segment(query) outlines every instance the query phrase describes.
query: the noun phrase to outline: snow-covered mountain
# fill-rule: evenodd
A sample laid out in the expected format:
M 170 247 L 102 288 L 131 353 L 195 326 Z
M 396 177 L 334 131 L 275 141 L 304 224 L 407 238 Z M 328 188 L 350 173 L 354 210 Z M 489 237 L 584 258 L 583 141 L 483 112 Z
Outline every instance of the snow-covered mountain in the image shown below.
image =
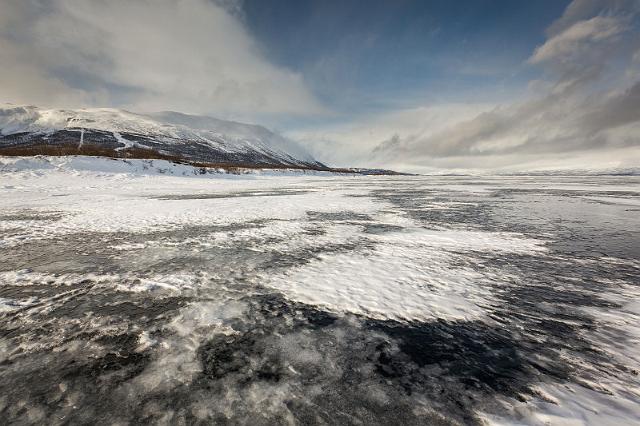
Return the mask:
M 178 159 L 193 163 L 253 166 L 326 168 L 297 144 L 263 127 L 201 116 L 188 115 L 174 112 L 165 112 L 142 114 L 116 109 L 97 108 L 93 109 L 43 109 L 33 106 L 0 105 L 0 155 L 14 154 L 90 154 L 131 157 Z

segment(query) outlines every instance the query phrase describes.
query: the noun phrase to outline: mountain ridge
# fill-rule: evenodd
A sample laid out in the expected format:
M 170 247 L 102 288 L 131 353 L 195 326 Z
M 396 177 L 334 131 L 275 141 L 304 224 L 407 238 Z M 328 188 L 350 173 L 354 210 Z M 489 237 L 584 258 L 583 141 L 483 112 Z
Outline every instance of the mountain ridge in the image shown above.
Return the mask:
M 262 126 L 170 111 L 143 114 L 113 108 L 59 109 L 43 109 L 36 106 L 0 105 L 0 155 L 95 155 L 122 158 L 156 158 L 199 165 L 278 168 L 330 169 L 325 165 L 316 160 L 296 143 Z

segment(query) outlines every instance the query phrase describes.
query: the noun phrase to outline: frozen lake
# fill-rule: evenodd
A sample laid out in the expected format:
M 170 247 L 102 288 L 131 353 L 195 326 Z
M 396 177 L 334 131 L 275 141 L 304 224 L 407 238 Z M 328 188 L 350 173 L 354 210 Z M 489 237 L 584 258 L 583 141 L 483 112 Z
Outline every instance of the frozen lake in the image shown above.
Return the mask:
M 640 411 L 640 177 L 480 177 L 226 176 L 177 176 L 166 173 L 114 173 L 106 159 L 104 169 L 4 165 L 0 170 L 0 411 L 4 420 L 17 423 L 176 424 L 491 424 L 639 424 Z

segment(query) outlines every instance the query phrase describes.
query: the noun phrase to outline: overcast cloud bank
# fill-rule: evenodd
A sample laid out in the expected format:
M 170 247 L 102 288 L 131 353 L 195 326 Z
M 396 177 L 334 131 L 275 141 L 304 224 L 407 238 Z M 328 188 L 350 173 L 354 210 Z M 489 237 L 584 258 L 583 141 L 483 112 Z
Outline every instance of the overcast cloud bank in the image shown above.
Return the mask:
M 7 0 L 0 5 L 0 89 L 5 102 L 36 104 L 49 107 L 114 106 L 146 111 L 175 110 L 190 113 L 202 113 L 234 118 L 256 119 L 274 114 L 322 114 L 323 108 L 305 86 L 300 75 L 269 63 L 259 50 L 234 11 L 239 3 L 227 1 L 222 5 L 208 0 L 77 1 L 67 0 Z
M 450 119 L 445 129 L 436 131 L 429 129 L 419 133 L 404 135 L 398 132 L 372 149 L 372 162 L 397 163 L 418 169 L 422 166 L 472 168 L 537 167 L 573 166 L 578 167 L 622 167 L 640 164 L 640 34 L 638 26 L 640 3 L 633 1 L 607 1 L 575 0 L 549 29 L 545 43 L 537 47 L 528 60 L 529 65 L 544 68 L 545 79 L 531 81 L 529 93 L 525 99 L 495 106 L 467 120 Z M 588 158 L 591 164 L 583 164 Z
M 320 160 L 334 165 L 387 167 L 420 172 L 435 169 L 508 169 L 592 167 L 633 167 L 640 163 L 640 3 L 634 0 L 574 0 L 548 28 L 545 41 L 536 47 L 522 66 L 539 75 L 528 82 L 528 88 L 504 101 L 467 99 L 463 93 L 454 101 L 402 106 L 373 113 L 344 114 L 333 111 L 306 85 L 304 71 L 291 70 L 270 60 L 243 20 L 242 1 L 177 0 L 137 1 L 6 0 L 0 6 L 0 101 L 54 107 L 119 107 L 142 112 L 174 110 L 271 125 L 300 119 L 300 125 L 287 126 L 286 135 L 303 143 Z M 302 125 L 311 117 L 315 125 Z

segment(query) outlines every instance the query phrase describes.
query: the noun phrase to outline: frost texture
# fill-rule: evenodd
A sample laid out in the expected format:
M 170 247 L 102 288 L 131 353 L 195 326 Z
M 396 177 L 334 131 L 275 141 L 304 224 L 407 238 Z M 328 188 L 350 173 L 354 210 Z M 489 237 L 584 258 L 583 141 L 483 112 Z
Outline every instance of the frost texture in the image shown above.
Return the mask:
M 294 172 L 257 172 L 245 175 L 197 174 L 192 167 L 156 161 L 64 157 L 0 159 L 0 391 L 0 410 L 9 423 L 87 423 L 108 417 L 113 423 L 350 424 L 632 424 L 640 422 L 640 346 L 638 181 L 636 177 L 562 178 L 370 177 Z

